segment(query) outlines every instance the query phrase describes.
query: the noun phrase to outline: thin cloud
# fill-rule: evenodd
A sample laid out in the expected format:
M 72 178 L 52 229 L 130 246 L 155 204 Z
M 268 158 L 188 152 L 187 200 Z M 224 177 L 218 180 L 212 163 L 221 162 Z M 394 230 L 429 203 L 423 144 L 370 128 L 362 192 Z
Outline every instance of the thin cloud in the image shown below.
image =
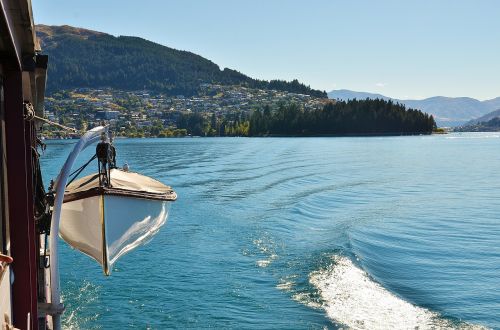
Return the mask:
M 377 87 L 382 88 L 388 85 L 385 83 L 379 82 L 374 85 Z

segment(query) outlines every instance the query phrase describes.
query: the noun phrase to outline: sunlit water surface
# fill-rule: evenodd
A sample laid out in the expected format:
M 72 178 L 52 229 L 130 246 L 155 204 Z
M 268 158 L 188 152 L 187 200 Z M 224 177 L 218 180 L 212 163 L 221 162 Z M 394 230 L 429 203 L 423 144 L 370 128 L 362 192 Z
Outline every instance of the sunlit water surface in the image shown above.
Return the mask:
M 104 277 L 98 264 L 61 243 L 61 278 L 65 303 L 64 326 L 69 329 L 181 328 L 312 329 L 334 328 L 375 329 L 449 329 L 500 328 L 500 135 L 488 133 L 433 136 L 364 138 L 209 138 L 117 140 L 118 163 L 128 162 L 131 169 L 156 178 L 174 188 L 180 197 L 172 206 L 168 222 L 150 243 L 127 254 L 116 263 L 111 277 Z M 75 141 L 49 141 L 42 163 L 46 183 L 55 176 Z M 81 164 L 90 157 L 93 150 L 88 150 L 79 160 Z

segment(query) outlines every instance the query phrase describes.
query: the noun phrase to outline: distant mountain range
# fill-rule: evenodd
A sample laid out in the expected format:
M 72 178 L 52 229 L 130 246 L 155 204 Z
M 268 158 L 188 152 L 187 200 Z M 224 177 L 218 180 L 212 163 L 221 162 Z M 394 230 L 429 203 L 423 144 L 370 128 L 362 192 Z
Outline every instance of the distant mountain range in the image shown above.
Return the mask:
M 296 80 L 291 81 L 275 80 L 267 81 L 254 79 L 234 70 L 226 68 L 222 70 L 215 63 L 191 52 L 173 49 L 138 37 L 122 36 L 116 37 L 105 33 L 67 26 L 56 26 L 36 25 L 36 32 L 43 52 L 49 55 L 49 61 L 47 89 L 49 93 L 57 90 L 84 87 L 96 88 L 107 87 L 125 90 L 140 90 L 144 89 L 161 92 L 172 95 L 194 95 L 201 84 L 238 85 L 261 89 L 270 89 L 327 98 L 326 92 L 312 89 Z
M 467 126 L 474 125 L 480 123 L 487 122 L 495 118 L 496 118 L 500 117 L 500 109 L 488 113 L 478 118 L 476 118 L 464 124 L 463 126 Z
M 454 129 L 455 131 L 466 132 L 485 132 L 500 131 L 500 109 L 491 112 L 481 117 L 472 120 Z
M 405 105 L 410 108 L 418 109 L 433 115 L 439 127 L 440 126 L 457 126 L 462 125 L 467 122 L 485 115 L 495 110 L 500 109 L 500 97 L 493 99 L 484 101 L 480 101 L 476 99 L 465 97 L 457 97 L 457 98 L 438 96 L 420 100 L 408 100 L 394 99 L 383 95 L 363 92 L 359 92 L 348 90 L 334 90 L 328 93 L 329 98 L 334 99 L 346 100 L 351 99 L 364 99 L 368 98 L 373 99 L 378 98 L 386 100 L 392 100 Z
M 495 117 L 491 119 L 490 120 L 466 125 L 455 128 L 454 131 L 463 132 L 499 132 L 500 130 L 500 117 Z

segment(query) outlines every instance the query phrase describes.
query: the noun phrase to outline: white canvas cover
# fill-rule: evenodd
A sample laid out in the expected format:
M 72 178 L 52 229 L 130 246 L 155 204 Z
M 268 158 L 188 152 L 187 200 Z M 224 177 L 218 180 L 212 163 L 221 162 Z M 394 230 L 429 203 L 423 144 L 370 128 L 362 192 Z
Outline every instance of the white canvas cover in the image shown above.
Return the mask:
M 154 179 L 134 172 L 126 172 L 119 169 L 111 169 L 110 174 L 111 187 L 100 187 L 99 182 L 99 177 L 97 173 L 84 177 L 73 182 L 66 189 L 64 198 L 64 202 L 87 197 L 90 195 L 102 194 L 100 193 L 115 195 L 131 195 L 144 198 L 153 199 L 168 200 L 172 201 L 176 199 L 176 195 L 172 188 Z
M 169 203 L 176 199 L 176 195 L 171 188 L 155 180 L 136 173 L 124 172 L 120 170 L 111 170 L 111 188 L 105 188 L 99 187 L 97 175 L 91 175 L 78 180 L 69 185 L 66 192 L 62 209 L 60 228 L 60 235 L 68 244 L 93 258 L 102 265 L 105 274 L 109 275 L 113 264 L 120 257 L 134 248 L 146 242 L 155 234 L 167 220 Z M 131 178 L 137 180 L 137 182 L 131 182 Z

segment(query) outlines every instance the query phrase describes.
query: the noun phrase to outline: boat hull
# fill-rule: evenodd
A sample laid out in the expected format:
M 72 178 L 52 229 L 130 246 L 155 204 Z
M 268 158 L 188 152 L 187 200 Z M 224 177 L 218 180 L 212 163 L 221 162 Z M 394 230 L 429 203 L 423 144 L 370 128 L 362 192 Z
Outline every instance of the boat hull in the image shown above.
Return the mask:
M 71 246 L 88 255 L 101 264 L 105 274 L 110 275 L 112 266 L 119 258 L 136 247 L 148 242 L 160 229 L 166 222 L 171 201 L 140 198 L 103 194 L 75 200 L 63 203 L 60 227 L 60 236 Z

